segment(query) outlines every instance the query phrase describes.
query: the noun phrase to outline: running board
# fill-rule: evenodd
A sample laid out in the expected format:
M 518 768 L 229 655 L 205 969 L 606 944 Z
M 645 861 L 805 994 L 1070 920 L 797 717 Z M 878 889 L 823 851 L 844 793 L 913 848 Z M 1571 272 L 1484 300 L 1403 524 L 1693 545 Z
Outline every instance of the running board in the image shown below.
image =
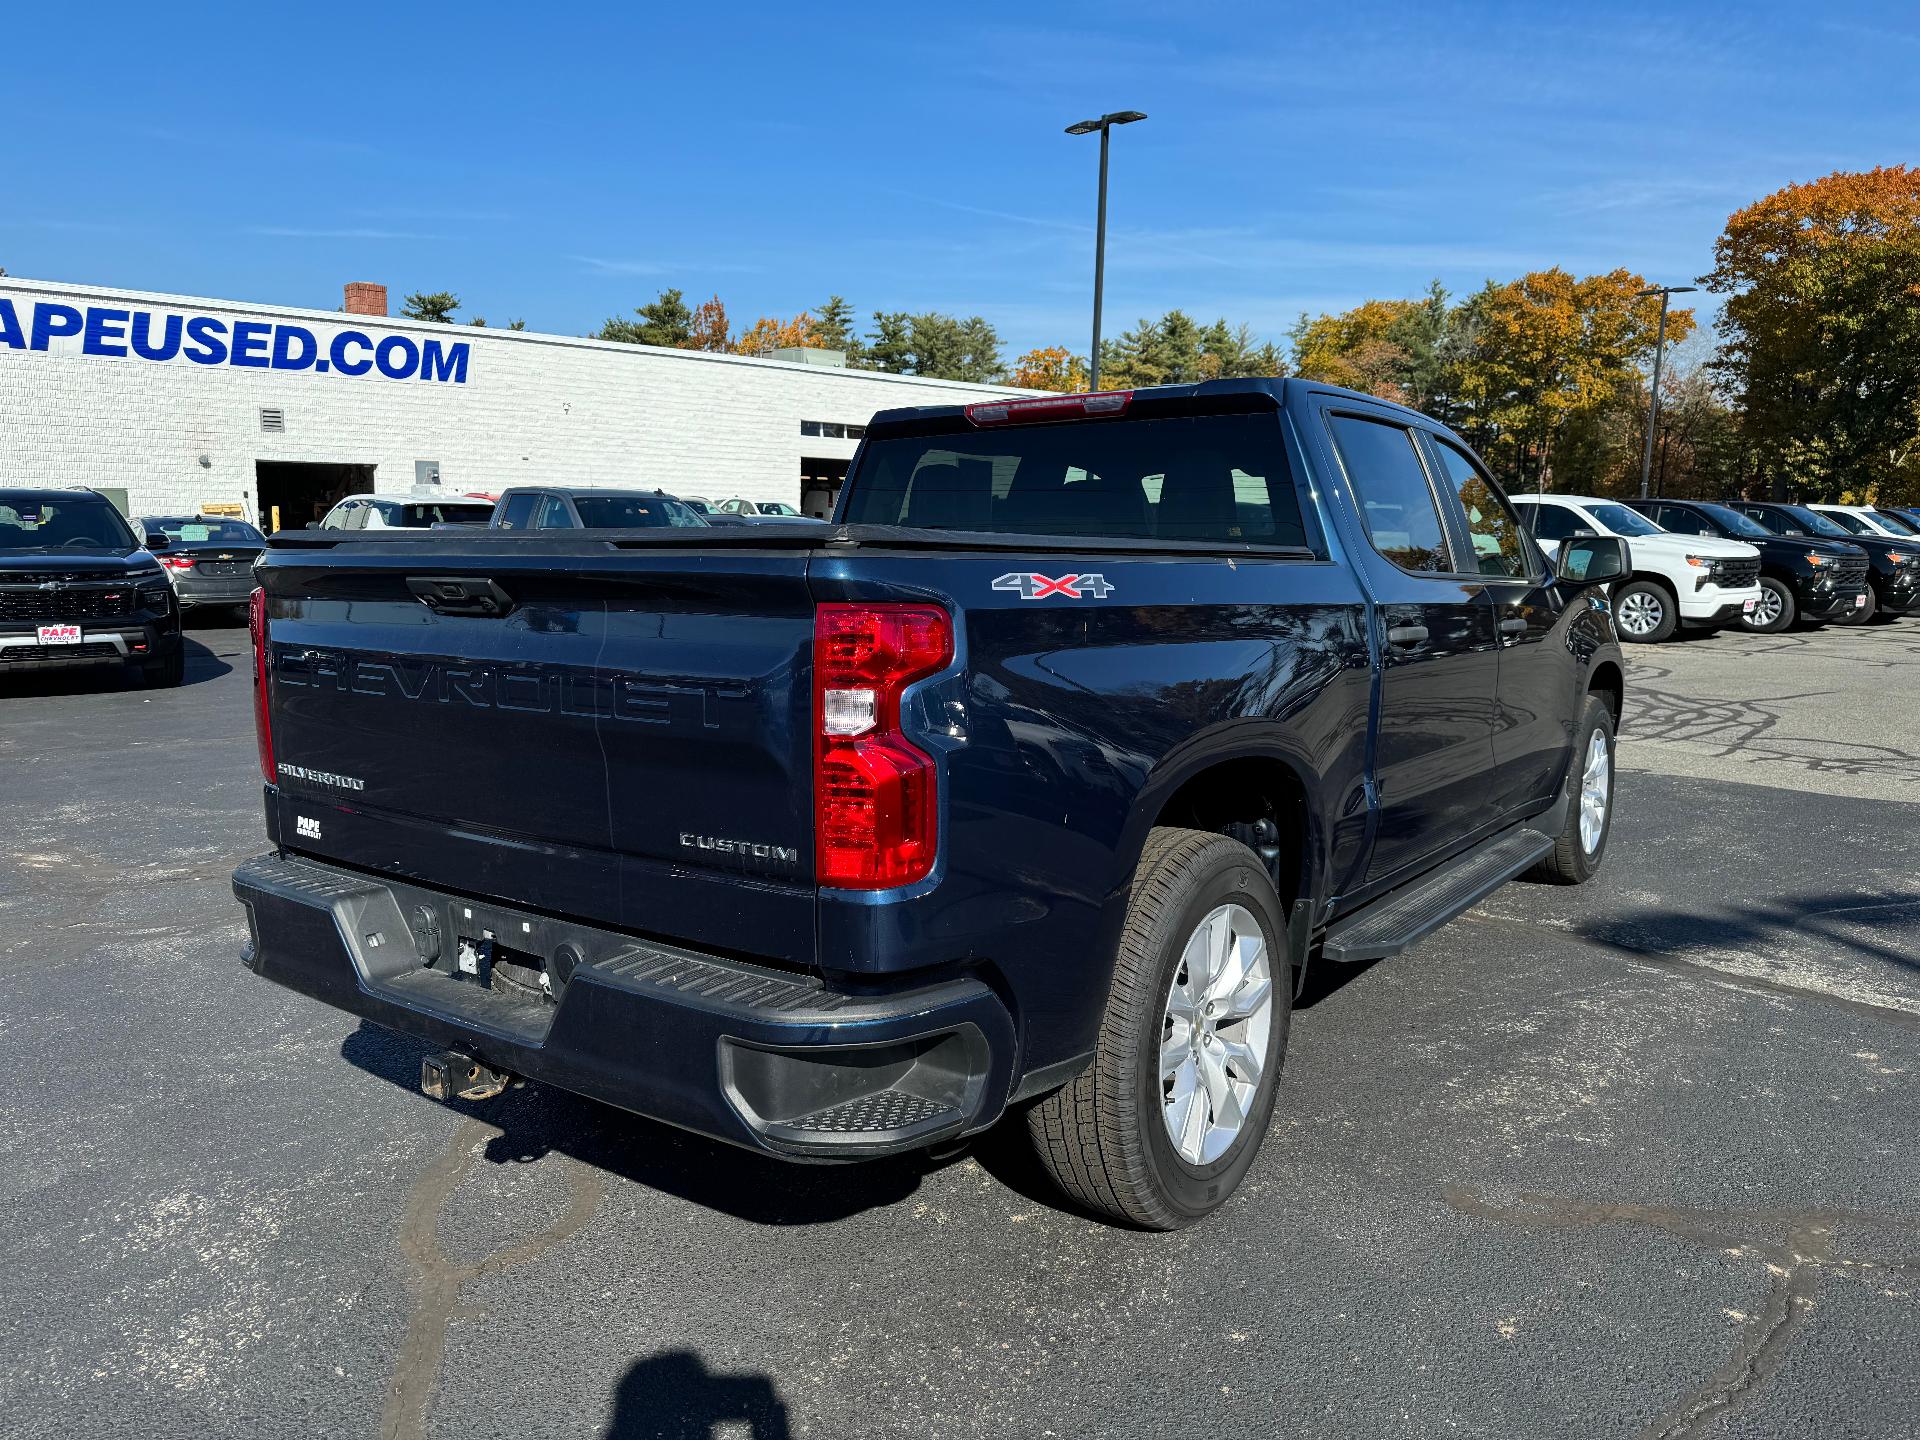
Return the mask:
M 1398 954 L 1480 901 L 1504 883 L 1528 869 L 1552 851 L 1555 841 L 1540 831 L 1522 827 L 1507 832 L 1488 844 L 1466 853 L 1443 868 L 1333 924 L 1321 950 L 1324 959 L 1344 963 L 1372 960 Z

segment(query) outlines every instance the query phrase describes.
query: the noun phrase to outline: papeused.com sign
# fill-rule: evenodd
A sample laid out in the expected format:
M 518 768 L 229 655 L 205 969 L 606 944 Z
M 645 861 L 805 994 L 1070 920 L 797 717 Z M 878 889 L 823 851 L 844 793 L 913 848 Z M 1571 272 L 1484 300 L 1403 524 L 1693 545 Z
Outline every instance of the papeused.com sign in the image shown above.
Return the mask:
M 470 343 L 396 333 L 377 335 L 348 327 L 323 337 L 298 322 L 229 321 L 214 317 L 95 305 L 82 308 L 58 302 L 34 302 L 30 310 L 0 296 L 0 350 L 47 351 L 54 341 L 77 341 L 81 354 L 156 362 L 183 360 L 197 365 L 340 374 L 346 376 L 465 384 L 468 374 Z

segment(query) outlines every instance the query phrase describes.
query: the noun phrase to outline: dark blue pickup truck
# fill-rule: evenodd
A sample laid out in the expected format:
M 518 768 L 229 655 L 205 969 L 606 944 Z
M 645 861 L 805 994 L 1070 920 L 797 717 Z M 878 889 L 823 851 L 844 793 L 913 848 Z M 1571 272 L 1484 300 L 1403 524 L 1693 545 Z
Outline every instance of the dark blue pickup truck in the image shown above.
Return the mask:
M 1631 571 L 1618 538 L 1576 536 L 1550 565 L 1466 446 L 1420 414 L 1321 385 L 1262 380 L 884 412 L 868 427 L 832 527 L 280 534 L 261 562 L 254 611 L 259 737 L 271 851 L 235 872 L 258 974 L 437 1047 L 422 1067 L 428 1093 L 482 1097 L 523 1076 L 792 1160 L 847 1160 L 948 1143 L 1020 1110 L 1045 1164 L 1070 1196 L 1122 1222 L 1174 1228 L 1215 1209 L 1246 1173 L 1269 1123 L 1296 989 L 1308 966 L 1395 954 L 1514 876 L 1584 882 L 1605 853 L 1624 674 L 1603 583 Z

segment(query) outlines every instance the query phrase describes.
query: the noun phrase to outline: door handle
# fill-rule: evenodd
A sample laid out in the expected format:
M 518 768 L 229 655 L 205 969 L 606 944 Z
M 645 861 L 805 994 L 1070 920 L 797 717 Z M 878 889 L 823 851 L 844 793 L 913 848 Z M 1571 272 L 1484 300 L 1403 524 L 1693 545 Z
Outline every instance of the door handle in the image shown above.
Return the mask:
M 505 616 L 515 607 L 512 597 L 489 577 L 407 577 L 406 584 L 415 597 L 435 613 L 451 616 L 472 616 L 494 618 Z
M 1390 645 L 1405 648 L 1410 648 L 1425 643 L 1429 637 L 1428 627 L 1421 625 L 1399 625 L 1387 628 L 1386 637 Z
M 1515 617 L 1501 619 L 1498 623 L 1499 632 L 1504 635 L 1520 635 L 1526 633 L 1529 627 L 1527 619 Z

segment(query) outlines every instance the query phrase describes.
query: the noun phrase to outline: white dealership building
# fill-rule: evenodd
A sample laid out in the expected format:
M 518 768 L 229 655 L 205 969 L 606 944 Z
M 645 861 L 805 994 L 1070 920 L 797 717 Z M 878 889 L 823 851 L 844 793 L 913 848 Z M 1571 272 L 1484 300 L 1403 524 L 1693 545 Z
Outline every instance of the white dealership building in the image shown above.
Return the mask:
M 493 493 L 514 484 L 567 483 L 655 487 L 717 501 L 733 496 L 782 501 L 825 514 L 871 414 L 894 406 L 963 403 L 1011 392 L 991 387 L 843 369 L 830 352 L 802 351 L 764 359 L 390 318 L 384 285 L 349 284 L 341 311 L 311 310 L 0 277 L 0 485 L 87 485 L 108 493 L 131 515 L 214 511 L 293 528 L 319 516 L 339 495 L 361 491 L 402 494 L 433 484 L 446 494 Z

